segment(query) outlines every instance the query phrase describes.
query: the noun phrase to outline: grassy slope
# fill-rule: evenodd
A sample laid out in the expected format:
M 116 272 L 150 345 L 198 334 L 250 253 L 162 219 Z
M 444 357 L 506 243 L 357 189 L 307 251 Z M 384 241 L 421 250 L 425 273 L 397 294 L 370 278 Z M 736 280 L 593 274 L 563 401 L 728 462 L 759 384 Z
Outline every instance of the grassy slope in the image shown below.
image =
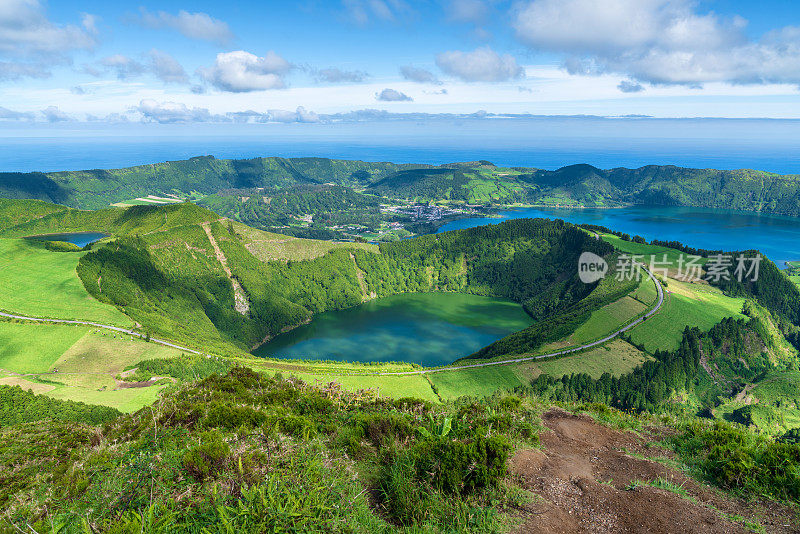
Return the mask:
M 20 386 L 55 398 L 80 401 L 114 407 L 125 412 L 133 411 L 153 402 L 162 386 L 130 389 L 118 389 L 114 379 L 124 368 L 146 359 L 177 357 L 180 353 L 178 350 L 115 333 L 78 326 L 0 322 L 0 369 L 8 371 L 0 383 Z M 25 374 L 24 378 L 11 373 Z
M 715 415 L 719 418 L 735 420 L 734 411 L 749 405 L 753 407 L 753 421 L 758 430 L 771 434 L 780 434 L 790 429 L 800 427 L 800 371 L 775 370 L 770 372 L 753 387 L 739 397 L 728 400 L 715 410 Z
M 46 373 L 63 354 L 89 331 L 89 327 L 53 325 L 40 325 L 28 323 L 20 323 L 0 322 L 0 369 L 17 373 Z
M 39 201 L 12 201 L 0 199 L 0 237 L 22 237 L 41 234 L 84 231 L 97 231 L 117 235 L 144 234 L 181 226 L 219 219 L 216 213 L 190 203 L 183 203 L 166 206 L 151 205 L 126 208 L 111 208 L 94 211 L 88 211 L 56 206 Z
M 243 242 L 248 251 L 261 261 L 269 261 L 276 260 L 285 261 L 289 260 L 296 261 L 313 259 L 321 256 L 330 251 L 340 248 L 357 248 L 377 252 L 379 248 L 375 245 L 366 243 L 335 242 L 318 240 L 303 239 L 262 231 L 240 223 L 233 223 L 234 230 L 243 237 Z
M 526 386 L 539 375 L 544 373 L 559 377 L 565 374 L 584 372 L 597 379 L 605 372 L 618 376 L 629 372 L 637 366 L 651 358 L 626 342 L 616 339 L 604 345 L 570 356 L 554 359 L 513 364 L 435 373 L 429 375 L 440 396 L 445 400 L 456 398 L 463 395 L 489 395 L 499 389 L 512 389 L 519 386 Z
M 606 234 L 601 237 L 618 249 L 630 255 L 642 255 L 645 263 L 649 264 L 651 255 L 655 255 L 655 262 L 668 261 L 668 285 L 665 289 L 665 300 L 662 309 L 642 324 L 631 330 L 631 338 L 635 343 L 644 345 L 645 349 L 650 352 L 657 350 L 672 350 L 678 347 L 685 326 L 696 326 L 702 330 L 708 329 L 726 317 L 745 318 L 741 313 L 745 299 L 726 297 L 719 289 L 704 283 L 688 283 L 672 278 L 678 274 L 678 258 L 682 255 L 679 251 L 663 247 L 625 241 L 615 236 Z M 635 296 L 644 301 L 656 297 L 647 286 L 642 286 L 642 291 Z
M 132 326 L 132 320 L 112 305 L 100 303 L 89 295 L 77 275 L 75 269 L 80 258 L 84 253 L 51 252 L 25 240 L 13 239 L 0 239 L 0 308 L 16 313 L 44 317 L 87 320 L 122 326 Z
M 662 309 L 646 321 L 631 331 L 631 338 L 635 343 L 644 345 L 645 349 L 651 352 L 657 350 L 672 350 L 678 347 L 685 326 L 694 326 L 706 331 L 726 317 L 746 318 L 741 312 L 745 299 L 726 297 L 718 289 L 702 284 L 688 284 L 669 278 L 669 284 Z

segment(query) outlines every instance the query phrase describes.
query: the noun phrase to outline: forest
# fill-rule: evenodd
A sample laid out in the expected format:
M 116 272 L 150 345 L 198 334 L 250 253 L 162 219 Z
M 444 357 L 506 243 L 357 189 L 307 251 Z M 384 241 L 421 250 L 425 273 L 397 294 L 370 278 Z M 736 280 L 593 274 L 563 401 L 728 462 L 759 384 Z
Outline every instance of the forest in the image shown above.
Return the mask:
M 352 224 L 363 226 L 372 231 L 377 229 L 382 219 L 380 211 L 381 198 L 375 196 L 358 193 L 349 187 L 326 185 L 300 185 L 289 188 L 268 188 L 225 190 L 201 199 L 200 204 L 225 217 L 240 221 L 250 226 L 270 231 L 285 231 L 287 226 L 297 223 L 300 218 L 313 215 L 312 224 L 321 230 L 329 227 Z

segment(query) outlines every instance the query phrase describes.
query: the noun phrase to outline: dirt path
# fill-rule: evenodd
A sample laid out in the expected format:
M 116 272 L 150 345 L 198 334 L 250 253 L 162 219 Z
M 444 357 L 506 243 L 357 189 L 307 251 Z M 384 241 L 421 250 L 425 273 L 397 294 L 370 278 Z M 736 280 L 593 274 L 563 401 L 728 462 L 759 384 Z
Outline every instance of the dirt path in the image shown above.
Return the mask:
M 354 254 L 351 252 L 349 255 L 355 269 L 362 297 L 362 303 L 375 298 L 376 296 L 374 292 L 370 294 L 367 288 L 364 277 L 364 273 L 358 266 Z
M 204 222 L 202 226 L 214 250 L 215 254 L 225 273 L 231 282 L 233 287 L 235 304 L 234 305 L 235 310 L 242 315 L 249 316 L 250 306 L 250 302 L 246 293 L 237 278 L 233 275 L 231 270 L 228 265 L 227 259 L 217 242 L 210 228 L 210 222 Z
M 739 533 L 752 532 L 740 523 L 727 519 L 733 515 L 760 522 L 768 532 L 782 533 L 798 532 L 799 523 L 790 510 L 774 503 L 748 503 L 728 497 L 658 462 L 638 457 L 671 456 L 670 451 L 646 446 L 647 439 L 632 433 L 614 430 L 596 423 L 591 418 L 553 409 L 542 417 L 549 431 L 541 433 L 544 450 L 527 450 L 517 453 L 511 463 L 511 473 L 540 498 L 528 505 L 526 523 L 517 532 L 526 533 Z M 666 480 L 686 493 L 690 498 L 646 484 L 660 479 Z

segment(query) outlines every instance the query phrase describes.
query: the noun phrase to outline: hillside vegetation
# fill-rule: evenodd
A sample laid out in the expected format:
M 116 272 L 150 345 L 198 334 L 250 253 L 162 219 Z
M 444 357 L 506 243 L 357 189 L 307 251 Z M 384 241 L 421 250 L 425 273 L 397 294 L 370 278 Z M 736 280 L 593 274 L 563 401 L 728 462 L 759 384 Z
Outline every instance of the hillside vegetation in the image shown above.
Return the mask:
M 362 189 L 388 198 L 503 204 L 521 203 L 551 205 L 616 206 L 628 204 L 675 205 L 745 210 L 800 217 L 800 176 L 777 174 L 754 170 L 693 169 L 671 166 L 647 166 L 636 169 L 619 168 L 603 170 L 584 164 L 568 166 L 554 171 L 516 167 L 511 168 L 497 167 L 488 162 L 475 162 L 437 166 L 336 160 L 320 158 L 257 158 L 246 160 L 220 160 L 207 155 L 183 161 L 166 162 L 120 169 L 34 173 L 0 173 L 0 197 L 19 199 L 36 199 L 86 209 L 97 209 L 138 197 L 173 194 L 183 197 L 196 193 L 201 196 L 222 193 L 207 201 L 209 206 L 229 217 L 238 212 L 243 222 L 270 225 L 279 220 L 290 205 L 282 200 L 282 188 L 298 185 L 312 191 L 323 185 L 340 197 L 344 195 L 364 204 L 358 217 L 370 217 L 369 199 L 352 191 L 329 189 L 333 186 Z M 238 202 L 224 191 L 243 190 L 248 201 Z M 261 197 L 277 200 L 276 208 L 266 201 Z M 336 215 L 340 223 L 348 220 L 346 216 Z M 266 194 L 259 194 L 258 188 L 266 188 Z
M 550 308 L 558 309 L 584 297 L 591 288 L 577 281 L 573 268 L 582 249 L 607 254 L 612 249 L 572 226 L 559 221 L 524 220 L 380 245 L 380 249 L 341 246 L 308 261 L 260 261 L 248 250 L 248 236 L 238 233 L 235 226 L 218 222 L 194 224 L 119 239 L 97 248 L 82 258 L 77 270 L 88 291 L 98 300 L 121 307 L 125 312 L 153 333 L 196 344 L 201 343 L 223 350 L 225 345 L 245 350 L 284 330 L 309 320 L 313 314 L 357 305 L 367 299 L 407 292 L 454 291 L 513 299 L 532 310 L 538 297 L 547 293 Z M 237 286 L 248 305 L 245 314 L 235 308 Z M 219 249 L 231 276 L 226 273 L 215 246 Z
M 648 520 L 663 524 L 666 515 L 688 525 L 702 509 L 705 525 L 715 525 L 715 532 L 745 532 L 744 526 L 774 533 L 797 524 L 789 503 L 800 495 L 800 445 L 757 436 L 731 424 L 710 425 L 691 417 L 668 415 L 658 418 L 629 416 L 600 404 L 564 404 L 576 414 L 553 408 L 531 393 L 462 400 L 436 405 L 412 398 L 392 400 L 364 391 L 349 394 L 333 383 L 315 388 L 295 378 L 271 377 L 236 367 L 223 376 L 215 374 L 173 390 L 152 406 L 117 418 L 54 402 L 51 412 L 68 416 L 0 428 L 0 463 L 16 467 L 0 471 L 0 528 L 71 532 L 272 532 L 499 532 L 537 524 L 560 524 L 552 515 L 553 489 L 570 483 L 563 465 L 573 470 L 597 460 L 597 480 L 591 468 L 581 480 L 586 493 L 611 495 L 604 517 L 647 515 L 629 502 L 657 503 Z M 691 472 L 735 494 L 747 492 L 753 504 L 720 491 L 710 494 L 687 476 Z M 560 514 L 581 513 L 574 521 L 592 521 L 578 498 L 559 503 Z M 637 434 L 612 430 L 597 423 L 636 430 Z M 647 492 L 648 484 L 663 490 Z

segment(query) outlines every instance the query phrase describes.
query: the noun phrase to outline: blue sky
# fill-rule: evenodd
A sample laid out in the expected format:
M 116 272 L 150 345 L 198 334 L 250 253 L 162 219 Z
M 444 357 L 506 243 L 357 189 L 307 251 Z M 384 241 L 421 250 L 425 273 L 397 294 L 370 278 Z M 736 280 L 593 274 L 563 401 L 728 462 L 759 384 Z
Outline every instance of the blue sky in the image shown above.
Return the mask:
M 793 1 L 587 0 L 444 0 L 440 1 L 364 0 L 276 2 L 216 1 L 106 2 L 69 0 L 0 0 L 0 121 L 4 123 L 129 123 L 356 122 L 388 117 L 422 122 L 446 115 L 644 115 L 659 117 L 739 117 L 800 118 L 800 8 Z

